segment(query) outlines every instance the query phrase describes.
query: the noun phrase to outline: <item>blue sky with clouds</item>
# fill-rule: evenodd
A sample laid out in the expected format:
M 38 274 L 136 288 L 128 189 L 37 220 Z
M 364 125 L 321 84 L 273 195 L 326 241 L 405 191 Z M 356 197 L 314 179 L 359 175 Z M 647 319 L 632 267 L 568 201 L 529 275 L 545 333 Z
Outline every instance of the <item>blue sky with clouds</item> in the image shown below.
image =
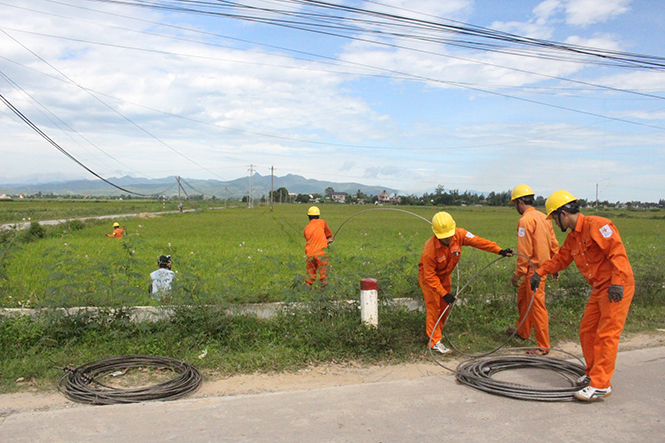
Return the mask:
M 561 52 L 539 50 L 535 58 L 374 33 L 387 28 L 385 24 L 356 24 L 344 38 L 215 16 L 169 12 L 102 1 L 70 0 L 0 0 L 0 93 L 63 148 L 103 177 L 126 175 L 154 178 L 172 175 L 227 180 L 247 175 L 250 164 L 262 175 L 293 173 L 316 179 L 381 185 L 419 194 L 440 184 L 451 190 L 503 191 L 526 182 L 541 196 L 563 188 L 582 198 L 594 199 L 597 184 L 601 200 L 616 201 L 665 199 L 665 69 L 603 66 L 590 56 L 563 61 Z M 621 0 L 470 1 L 410 0 L 352 1 L 335 0 L 330 3 L 448 24 L 456 21 L 526 37 L 631 53 L 665 57 L 665 10 L 661 2 Z M 0 184 L 35 177 L 93 178 L 23 123 L 0 102 Z M 276 0 L 238 0 L 239 4 L 269 9 L 312 10 L 294 3 Z M 462 36 L 429 30 L 427 37 L 459 40 Z M 282 17 L 265 11 L 261 16 L 272 20 Z M 242 9 L 227 9 L 234 15 Z

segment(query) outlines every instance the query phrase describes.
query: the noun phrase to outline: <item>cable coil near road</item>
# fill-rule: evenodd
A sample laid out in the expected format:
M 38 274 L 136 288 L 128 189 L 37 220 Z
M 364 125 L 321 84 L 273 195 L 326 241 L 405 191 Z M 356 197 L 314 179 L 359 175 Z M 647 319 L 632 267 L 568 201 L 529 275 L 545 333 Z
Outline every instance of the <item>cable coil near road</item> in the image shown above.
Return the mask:
M 430 355 L 437 364 L 450 372 L 454 373 L 458 382 L 488 393 L 522 400 L 545 401 L 573 401 L 574 393 L 585 386 L 588 381 L 581 385 L 577 385 L 578 380 L 585 375 L 585 368 L 581 360 L 572 354 L 559 350 L 549 348 L 548 352 L 560 352 L 577 361 L 573 362 L 545 356 L 523 354 L 518 352 L 537 349 L 532 347 L 514 348 L 503 348 L 518 332 L 513 332 L 507 340 L 491 351 L 475 355 L 468 354 L 459 349 L 443 331 L 452 348 L 470 358 L 458 364 L 456 369 L 448 368 L 435 358 L 431 348 L 429 349 Z M 536 369 L 553 371 L 569 382 L 569 386 L 563 387 L 539 387 L 501 381 L 494 379 L 493 375 L 504 371 L 517 369 Z M 500 257 L 480 269 L 462 288 L 457 290 L 456 298 L 460 297 L 469 284 L 492 265 L 505 257 Z M 532 290 L 531 299 L 525 314 L 516 330 L 522 326 L 532 307 L 535 294 Z M 434 330 L 446 313 L 455 304 L 448 306 L 440 316 L 435 325 Z M 507 354 L 503 355 L 490 356 L 502 350 Z M 529 258 L 517 253 L 529 261 L 535 272 L 535 267 Z M 451 309 L 448 318 L 452 315 L 453 309 Z M 432 340 L 430 336 L 430 347 Z
M 543 356 L 519 354 L 505 355 L 479 359 L 470 359 L 460 363 L 455 372 L 456 378 L 459 382 L 488 393 L 518 399 L 540 401 L 572 401 L 574 392 L 582 388 L 574 383 L 581 377 L 585 375 L 584 367 L 579 363 Z M 537 369 L 554 371 L 570 382 L 570 387 L 537 387 L 502 381 L 494 379 L 493 375 L 503 371 L 516 369 Z M 518 348 L 513 348 L 509 351 L 514 351 Z
M 58 389 L 69 399 L 77 402 L 98 405 L 103 405 L 160 400 L 176 400 L 196 391 L 202 383 L 202 377 L 198 370 L 186 362 L 163 356 L 126 355 L 102 359 L 87 363 L 74 369 L 64 367 L 65 373 L 58 382 Z M 124 389 L 108 386 L 98 380 L 105 376 L 116 372 L 139 367 L 151 367 L 168 369 L 180 375 L 165 382 L 145 387 Z

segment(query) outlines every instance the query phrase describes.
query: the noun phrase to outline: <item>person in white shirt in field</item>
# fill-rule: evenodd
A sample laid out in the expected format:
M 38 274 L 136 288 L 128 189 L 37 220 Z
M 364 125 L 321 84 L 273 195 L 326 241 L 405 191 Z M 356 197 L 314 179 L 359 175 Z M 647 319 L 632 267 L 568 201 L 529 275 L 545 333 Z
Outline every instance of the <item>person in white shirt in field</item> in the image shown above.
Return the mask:
M 170 291 L 171 289 L 171 284 L 175 277 L 175 273 L 171 269 L 172 264 L 171 260 L 171 256 L 159 256 L 158 263 L 159 269 L 151 273 L 150 276 L 152 280 L 152 283 L 149 288 L 149 292 L 152 298 L 159 300 L 161 299 L 161 295 Z

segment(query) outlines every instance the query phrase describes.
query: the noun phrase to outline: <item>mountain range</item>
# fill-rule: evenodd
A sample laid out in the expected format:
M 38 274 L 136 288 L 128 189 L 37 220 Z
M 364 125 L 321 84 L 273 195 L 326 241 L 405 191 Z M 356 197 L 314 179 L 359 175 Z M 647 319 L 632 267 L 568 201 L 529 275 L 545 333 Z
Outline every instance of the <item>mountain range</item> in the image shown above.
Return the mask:
M 0 194 L 13 195 L 21 194 L 32 195 L 39 193 L 43 195 L 84 195 L 97 197 L 108 196 L 118 196 L 128 194 L 100 180 L 70 180 L 28 184 L 0 184 Z M 335 192 L 345 192 L 353 195 L 359 191 L 367 195 L 378 195 L 384 191 L 390 194 L 397 194 L 397 190 L 391 188 L 378 186 L 369 186 L 354 182 L 344 183 L 308 179 L 299 175 L 289 174 L 282 177 L 273 176 L 273 185 L 274 191 L 284 186 L 290 193 L 303 194 L 324 194 L 327 188 L 333 188 Z M 190 195 L 203 195 L 208 198 L 214 195 L 219 198 L 240 198 L 249 194 L 250 178 L 249 176 L 227 181 L 180 178 L 184 190 Z M 176 178 L 172 176 L 158 179 L 147 179 L 126 176 L 118 178 L 111 178 L 107 180 L 120 187 L 136 193 L 152 196 L 156 195 L 169 197 L 178 194 L 179 189 Z M 254 199 L 269 194 L 271 187 L 271 176 L 265 176 L 255 173 L 252 177 L 252 195 Z

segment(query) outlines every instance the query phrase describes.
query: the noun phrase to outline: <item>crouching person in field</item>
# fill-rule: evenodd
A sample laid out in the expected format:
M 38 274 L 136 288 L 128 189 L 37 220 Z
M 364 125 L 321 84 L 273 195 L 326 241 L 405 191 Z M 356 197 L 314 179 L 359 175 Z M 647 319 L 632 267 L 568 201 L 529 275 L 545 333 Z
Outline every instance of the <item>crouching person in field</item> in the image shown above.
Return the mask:
M 149 292 L 152 298 L 161 302 L 162 295 L 171 291 L 171 284 L 175 277 L 175 273 L 171 269 L 172 264 L 171 260 L 171 256 L 159 256 L 158 263 L 159 269 L 151 273 L 150 275 L 152 282 L 149 288 Z

